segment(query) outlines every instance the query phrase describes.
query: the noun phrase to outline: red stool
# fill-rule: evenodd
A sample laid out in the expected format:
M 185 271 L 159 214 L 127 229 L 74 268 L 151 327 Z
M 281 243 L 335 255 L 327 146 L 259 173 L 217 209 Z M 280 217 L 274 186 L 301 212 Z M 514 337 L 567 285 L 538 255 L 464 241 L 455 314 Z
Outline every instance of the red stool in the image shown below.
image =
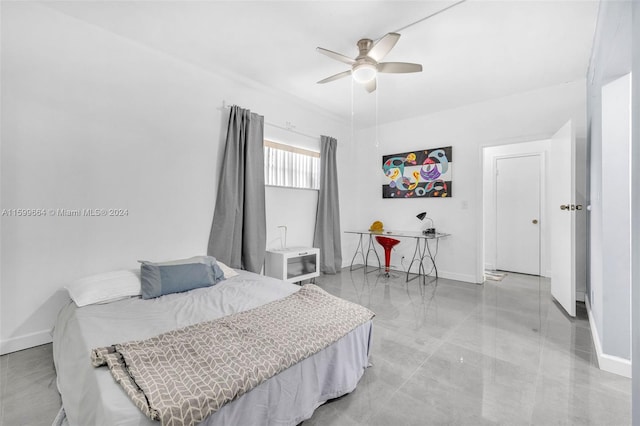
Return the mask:
M 381 236 L 376 236 L 376 241 L 384 248 L 385 254 L 385 275 L 389 278 L 389 269 L 390 265 L 391 249 L 401 241 L 393 238 Z

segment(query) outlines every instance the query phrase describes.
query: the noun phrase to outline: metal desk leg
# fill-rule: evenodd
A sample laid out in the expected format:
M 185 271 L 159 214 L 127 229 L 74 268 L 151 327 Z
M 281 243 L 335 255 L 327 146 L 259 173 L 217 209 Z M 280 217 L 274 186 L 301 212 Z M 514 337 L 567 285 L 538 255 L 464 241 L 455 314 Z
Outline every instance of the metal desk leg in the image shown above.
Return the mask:
M 366 268 L 368 265 L 368 258 L 371 251 L 375 254 L 378 264 L 378 271 L 381 267 L 380 259 L 377 252 L 375 248 L 375 245 L 373 241 L 373 235 L 369 234 L 369 241 L 367 253 L 365 259 L 365 271 L 366 273 Z
M 362 256 L 364 264 L 363 268 L 366 268 L 366 261 L 364 253 L 363 246 L 362 242 L 363 234 L 359 234 L 359 241 L 356 250 L 352 259 L 350 267 L 350 271 L 353 271 L 353 265 L 356 258 L 359 253 Z M 361 268 L 359 266 L 356 270 Z
M 435 277 L 437 280 L 438 276 L 438 271 L 435 260 L 435 255 L 436 254 L 437 254 L 437 245 L 439 244 L 438 239 L 434 239 L 436 240 L 436 253 L 434 254 L 431 250 L 427 239 L 425 239 L 425 243 L 429 258 L 432 264 L 433 271 L 435 272 Z
M 420 238 L 416 238 L 416 245 L 412 259 L 408 268 L 407 269 L 406 282 L 408 282 L 419 277 L 424 274 L 423 260 L 424 258 L 423 250 L 420 249 Z M 414 263 L 414 262 L 418 262 L 418 271 L 417 276 L 413 278 L 409 279 L 411 267 Z

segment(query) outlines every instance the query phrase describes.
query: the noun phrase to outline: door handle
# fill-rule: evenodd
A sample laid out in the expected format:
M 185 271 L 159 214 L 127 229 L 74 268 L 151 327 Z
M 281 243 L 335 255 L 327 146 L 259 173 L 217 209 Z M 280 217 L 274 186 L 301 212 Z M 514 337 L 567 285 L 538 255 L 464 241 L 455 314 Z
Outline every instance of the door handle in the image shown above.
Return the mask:
M 538 220 L 537 219 L 533 219 L 532 222 L 534 224 L 538 224 Z
M 583 208 L 583 206 L 579 204 L 577 205 L 571 204 L 568 204 L 564 205 L 560 205 L 560 209 L 563 210 L 571 211 L 578 210 L 582 210 Z

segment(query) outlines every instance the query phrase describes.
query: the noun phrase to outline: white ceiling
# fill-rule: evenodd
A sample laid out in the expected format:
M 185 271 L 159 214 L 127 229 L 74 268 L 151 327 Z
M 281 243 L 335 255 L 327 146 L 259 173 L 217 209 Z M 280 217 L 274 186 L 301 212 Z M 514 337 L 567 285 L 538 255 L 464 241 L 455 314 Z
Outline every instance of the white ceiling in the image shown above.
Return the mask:
M 356 41 L 364 37 L 376 39 L 455 3 L 440 1 L 265 1 L 137 1 L 45 2 L 48 6 L 138 42 L 218 73 L 247 78 L 312 103 L 344 118 L 350 117 L 352 110 L 352 81 L 347 78 L 323 85 L 315 84 L 318 80 L 347 69 L 345 65 L 317 53 L 314 49 L 319 46 L 353 57 L 357 55 Z M 379 76 L 377 93 L 367 94 L 362 87 L 354 87 L 354 111 L 373 110 L 378 99 L 379 123 L 446 109 L 585 78 L 593 39 L 598 5 L 596 1 L 541 1 L 508 0 L 502 1 L 468 0 L 463 3 L 402 31 L 402 38 L 384 61 L 420 62 L 424 68 L 423 73 Z

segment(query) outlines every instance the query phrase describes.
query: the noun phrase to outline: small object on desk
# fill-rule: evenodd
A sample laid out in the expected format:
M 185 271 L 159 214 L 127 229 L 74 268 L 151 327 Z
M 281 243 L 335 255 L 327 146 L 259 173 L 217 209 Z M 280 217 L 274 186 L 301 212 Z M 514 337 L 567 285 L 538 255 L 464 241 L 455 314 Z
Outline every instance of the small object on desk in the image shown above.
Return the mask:
M 426 228 L 422 231 L 424 235 L 435 235 L 436 233 L 432 219 L 426 216 L 427 212 L 422 212 L 415 216 L 421 221 L 423 221 L 426 219 L 431 222 L 430 223 L 431 227 Z
M 369 231 L 376 233 L 382 233 L 384 230 L 383 223 L 380 221 L 374 221 L 371 226 L 370 225 Z

